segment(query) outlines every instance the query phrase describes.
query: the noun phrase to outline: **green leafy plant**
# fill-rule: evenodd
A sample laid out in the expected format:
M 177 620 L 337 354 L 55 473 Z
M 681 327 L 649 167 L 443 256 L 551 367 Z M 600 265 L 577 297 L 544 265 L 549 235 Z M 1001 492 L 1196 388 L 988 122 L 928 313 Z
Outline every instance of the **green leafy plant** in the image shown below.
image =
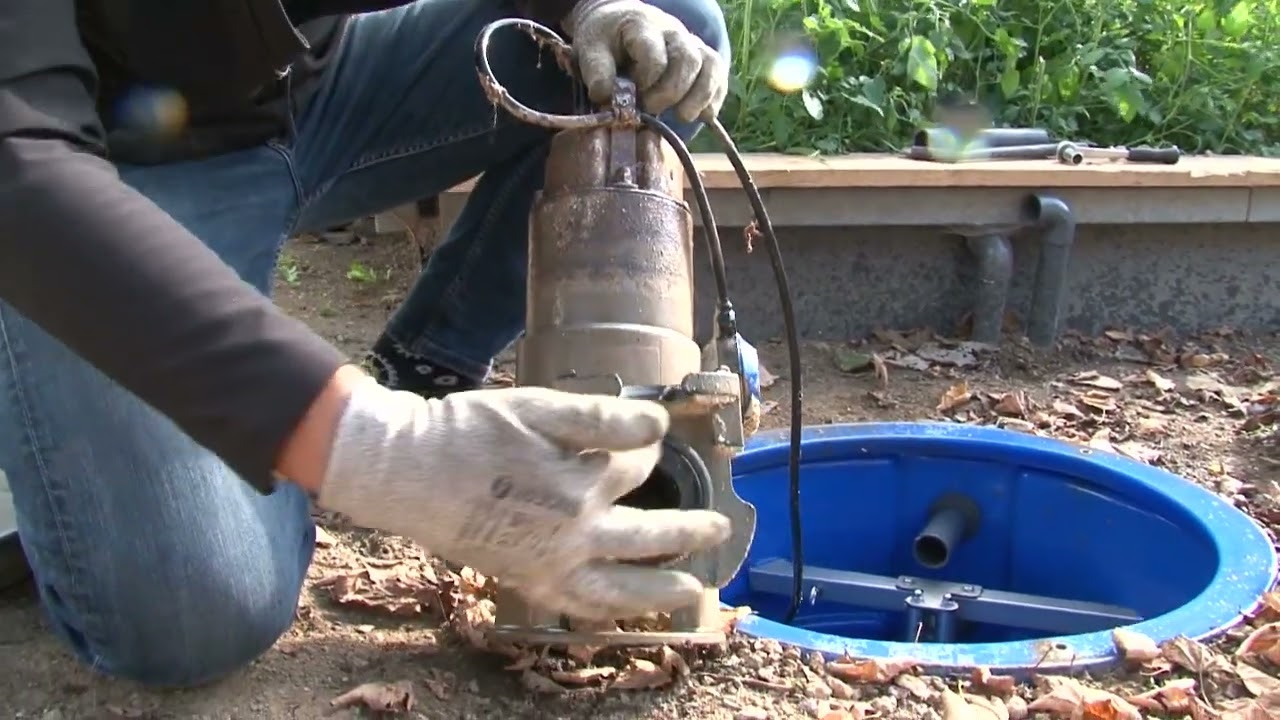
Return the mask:
M 734 50 L 735 73 L 722 119 L 744 150 L 801 153 L 883 152 L 901 148 L 918 128 L 931 124 L 940 98 L 961 98 L 985 105 L 998 125 L 1045 128 L 1059 138 L 1118 145 L 1175 144 L 1187 151 L 1280 155 L 1280 0 L 1236 0 L 1180 2 L 1168 0 L 730 0 L 725 9 Z M 807 88 L 781 93 L 770 82 L 780 50 L 790 37 L 801 38 L 817 57 L 817 68 Z
M 301 275 L 301 267 L 297 260 L 288 254 L 282 254 L 277 265 L 277 275 L 282 281 L 291 286 L 295 286 L 299 284 Z
M 378 278 L 376 273 L 359 261 L 353 261 L 350 265 L 345 276 L 350 280 L 360 283 L 370 283 L 375 282 Z

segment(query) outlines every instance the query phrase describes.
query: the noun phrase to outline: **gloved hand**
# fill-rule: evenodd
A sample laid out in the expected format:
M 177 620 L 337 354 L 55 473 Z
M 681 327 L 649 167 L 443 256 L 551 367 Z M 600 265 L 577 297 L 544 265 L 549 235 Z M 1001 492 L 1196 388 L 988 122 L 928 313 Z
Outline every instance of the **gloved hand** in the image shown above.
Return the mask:
M 642 107 L 651 114 L 658 114 L 674 106 L 677 117 L 687 122 L 715 118 L 727 95 L 729 66 L 719 54 L 691 32 L 675 17 L 640 0 L 580 0 L 562 25 L 572 38 L 580 74 L 593 101 L 600 104 L 609 103 L 620 65 L 624 67 L 629 78 L 636 84 Z
M 565 393 L 536 387 L 459 392 L 441 400 L 425 400 L 412 393 L 387 390 L 370 379 L 354 392 L 342 416 L 318 501 L 321 506 L 347 514 L 355 523 L 410 538 L 438 556 L 491 575 L 541 608 L 587 619 L 617 619 L 673 609 L 696 602 L 704 589 L 698 580 L 683 572 L 622 562 L 697 551 L 723 543 L 731 530 L 727 517 L 711 511 L 643 510 L 612 505 L 614 501 L 645 482 L 658 460 L 670 417 L 660 405 L 645 401 Z

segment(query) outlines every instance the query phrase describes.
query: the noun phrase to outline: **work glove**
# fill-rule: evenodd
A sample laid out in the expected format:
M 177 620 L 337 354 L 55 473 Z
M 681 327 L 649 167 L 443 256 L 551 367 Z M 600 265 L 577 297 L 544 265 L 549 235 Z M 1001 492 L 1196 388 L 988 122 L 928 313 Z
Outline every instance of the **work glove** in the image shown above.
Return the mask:
M 604 105 L 609 104 L 620 65 L 636 85 L 642 108 L 653 115 L 674 107 L 676 116 L 686 122 L 712 119 L 719 113 L 728 89 L 728 64 L 716 51 L 691 32 L 675 17 L 640 0 L 580 0 L 563 23 L 564 30 L 572 37 L 580 75 L 593 102 Z
M 644 482 L 657 464 L 670 419 L 664 407 L 652 402 L 530 388 L 466 391 L 431 400 L 381 387 L 371 379 L 354 392 L 342 416 L 318 501 L 322 507 L 346 514 L 358 525 L 409 537 L 437 556 L 495 577 L 535 606 L 580 618 L 600 620 L 633 617 L 695 604 L 705 588 L 694 576 L 670 569 L 627 563 L 703 550 L 721 544 L 730 534 L 729 519 L 713 511 L 641 510 L 612 504 Z

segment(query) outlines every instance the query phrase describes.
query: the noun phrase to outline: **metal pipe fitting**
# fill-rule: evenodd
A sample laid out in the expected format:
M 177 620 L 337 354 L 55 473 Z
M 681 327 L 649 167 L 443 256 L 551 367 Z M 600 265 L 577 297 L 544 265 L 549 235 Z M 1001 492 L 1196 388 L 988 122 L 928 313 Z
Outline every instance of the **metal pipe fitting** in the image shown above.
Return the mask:
M 1008 295 L 1013 269 L 1013 257 L 1011 244 L 1006 236 L 995 233 L 966 237 L 966 245 L 977 261 L 977 286 L 972 314 L 973 318 L 972 340 L 982 343 L 996 344 L 1000 341 Z
M 917 563 L 931 569 L 940 569 L 948 564 L 954 548 L 977 533 L 980 523 L 980 510 L 972 500 L 960 494 L 947 494 L 938 499 L 934 504 L 924 527 L 916 537 L 913 544 L 913 555 Z
M 1037 265 L 1027 326 L 1027 337 L 1035 345 L 1043 347 L 1051 346 L 1056 341 L 1067 289 L 1067 274 L 1071 250 L 1075 240 L 1076 224 L 1073 212 L 1067 204 L 1058 198 L 1038 194 L 1029 196 L 1026 205 L 1026 211 L 1033 223 L 1041 229 L 1040 253 Z
M 1052 142 L 1051 134 L 1045 129 L 1039 128 L 984 128 L 977 133 L 974 139 L 975 145 L 988 148 L 1048 144 Z M 913 139 L 913 146 L 922 147 L 947 146 L 955 142 L 956 133 L 948 127 L 934 127 L 918 130 Z

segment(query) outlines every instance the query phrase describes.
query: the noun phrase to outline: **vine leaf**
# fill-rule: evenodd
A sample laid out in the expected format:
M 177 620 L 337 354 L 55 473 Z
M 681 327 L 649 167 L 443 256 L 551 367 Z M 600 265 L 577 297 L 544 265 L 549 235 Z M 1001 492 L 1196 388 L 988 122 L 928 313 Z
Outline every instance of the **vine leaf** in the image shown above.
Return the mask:
M 927 37 L 916 35 L 911 38 L 908 55 L 907 67 L 908 75 L 918 84 L 931 91 L 935 91 L 938 87 L 939 73 L 935 46 Z

